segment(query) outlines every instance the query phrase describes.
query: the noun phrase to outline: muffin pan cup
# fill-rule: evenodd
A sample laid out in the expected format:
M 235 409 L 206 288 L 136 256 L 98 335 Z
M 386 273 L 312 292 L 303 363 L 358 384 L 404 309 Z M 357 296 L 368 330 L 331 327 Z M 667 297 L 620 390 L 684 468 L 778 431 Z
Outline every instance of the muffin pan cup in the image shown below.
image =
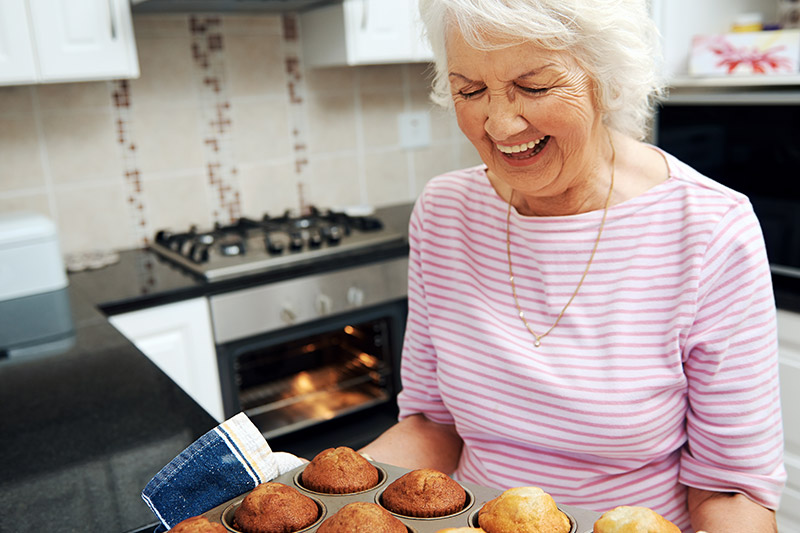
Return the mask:
M 302 530 L 302 533 L 314 533 L 322 522 L 349 503 L 360 501 L 380 504 L 380 496 L 387 485 L 411 470 L 382 463 L 372 462 L 380 471 L 379 484 L 371 489 L 352 494 L 327 494 L 311 491 L 302 486 L 299 475 L 305 467 L 305 464 L 272 480 L 295 488 L 317 502 L 321 516 L 310 526 Z M 455 514 L 436 518 L 417 518 L 391 513 L 407 526 L 410 533 L 434 533 L 444 528 L 463 527 L 478 527 L 477 520 L 478 512 L 485 503 L 500 495 L 504 491 L 459 481 L 467 493 L 467 501 L 464 509 Z M 558 504 L 558 506 L 570 519 L 572 526 L 571 533 L 591 533 L 595 521 L 600 517 L 600 513 L 580 508 Z M 220 523 L 233 533 L 241 533 L 232 526 L 233 513 L 248 492 L 237 497 L 225 502 L 203 514 L 210 521 Z

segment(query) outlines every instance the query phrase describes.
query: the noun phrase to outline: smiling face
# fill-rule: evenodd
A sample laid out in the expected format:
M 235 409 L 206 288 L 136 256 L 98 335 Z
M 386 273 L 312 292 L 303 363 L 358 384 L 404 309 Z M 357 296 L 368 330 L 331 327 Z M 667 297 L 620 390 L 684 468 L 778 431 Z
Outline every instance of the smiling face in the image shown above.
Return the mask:
M 514 189 L 515 204 L 521 211 L 542 214 L 568 214 L 594 209 L 601 207 L 608 189 L 607 164 L 609 157 L 608 135 L 595 105 L 592 80 L 568 53 L 545 50 L 533 44 L 522 44 L 489 51 L 476 49 L 469 45 L 456 30 L 448 33 L 447 48 L 449 79 L 459 126 L 478 151 L 489 172 L 493 185 L 506 200 Z

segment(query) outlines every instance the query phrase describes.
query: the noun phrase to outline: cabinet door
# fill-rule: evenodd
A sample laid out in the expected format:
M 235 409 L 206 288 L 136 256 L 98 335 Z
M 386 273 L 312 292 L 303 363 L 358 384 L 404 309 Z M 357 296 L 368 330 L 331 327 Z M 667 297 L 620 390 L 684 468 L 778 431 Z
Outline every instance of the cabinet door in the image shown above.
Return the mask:
M 37 73 L 31 30 L 29 24 L 27 5 L 26 0 L 0 0 L 0 85 L 20 83 L 28 83 L 36 81 Z
M 137 77 L 139 72 L 129 4 L 127 0 L 29 0 L 39 63 L 41 81 L 66 81 Z
M 109 317 L 111 324 L 130 340 L 167 375 L 218 421 L 224 420 L 224 414 L 216 353 L 211 328 L 208 303 L 205 297 L 189 300 Z
M 347 0 L 344 4 L 345 24 L 349 64 L 358 64 L 409 61 L 414 53 L 411 28 L 413 21 L 411 5 L 410 0 Z

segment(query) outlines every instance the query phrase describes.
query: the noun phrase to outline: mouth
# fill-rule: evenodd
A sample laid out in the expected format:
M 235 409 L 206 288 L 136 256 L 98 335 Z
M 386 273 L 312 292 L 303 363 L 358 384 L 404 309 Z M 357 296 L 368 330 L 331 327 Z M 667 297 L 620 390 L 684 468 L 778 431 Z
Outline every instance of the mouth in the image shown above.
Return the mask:
M 505 145 L 495 144 L 496 148 L 507 157 L 512 159 L 519 160 L 531 158 L 541 152 L 550 139 L 549 135 L 525 143 L 514 145 Z

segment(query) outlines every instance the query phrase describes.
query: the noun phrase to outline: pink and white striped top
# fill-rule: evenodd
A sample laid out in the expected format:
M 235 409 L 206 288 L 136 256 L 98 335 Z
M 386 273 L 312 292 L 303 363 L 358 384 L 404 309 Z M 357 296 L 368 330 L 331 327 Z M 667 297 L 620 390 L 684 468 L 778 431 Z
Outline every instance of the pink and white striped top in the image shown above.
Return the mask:
M 582 288 L 557 327 L 536 347 L 517 314 L 509 283 L 506 247 L 506 203 L 493 191 L 482 166 L 453 172 L 432 179 L 416 204 L 410 223 L 409 310 L 402 365 L 401 419 L 418 412 L 437 422 L 455 425 L 465 444 L 456 476 L 465 481 L 501 488 L 536 484 L 561 503 L 602 511 L 618 505 L 646 505 L 689 532 L 685 485 L 711 490 L 740 492 L 767 507 L 776 508 L 785 479 L 778 381 L 775 313 L 770 274 L 760 227 L 748 200 L 667 155 L 671 178 L 640 196 L 612 207 L 593 263 Z M 511 211 L 511 236 L 515 285 L 527 320 L 538 334 L 550 328 L 585 270 L 603 211 L 560 217 L 525 217 Z

